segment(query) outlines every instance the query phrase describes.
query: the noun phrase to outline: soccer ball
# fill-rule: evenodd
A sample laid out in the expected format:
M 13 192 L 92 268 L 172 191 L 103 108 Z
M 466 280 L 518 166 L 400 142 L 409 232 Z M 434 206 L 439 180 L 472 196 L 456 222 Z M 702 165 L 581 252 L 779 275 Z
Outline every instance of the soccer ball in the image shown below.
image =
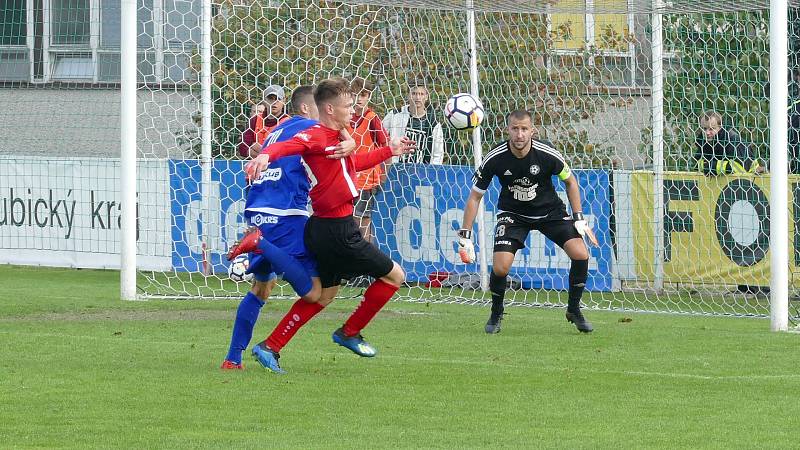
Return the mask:
M 248 282 L 252 281 L 254 274 L 246 272 L 249 266 L 250 262 L 248 254 L 242 254 L 235 257 L 228 268 L 228 274 L 231 279 L 236 282 Z
M 447 102 L 444 109 L 445 120 L 454 128 L 458 130 L 470 130 L 480 125 L 484 117 L 484 109 L 480 100 L 471 94 L 463 93 L 459 93 L 450 97 Z

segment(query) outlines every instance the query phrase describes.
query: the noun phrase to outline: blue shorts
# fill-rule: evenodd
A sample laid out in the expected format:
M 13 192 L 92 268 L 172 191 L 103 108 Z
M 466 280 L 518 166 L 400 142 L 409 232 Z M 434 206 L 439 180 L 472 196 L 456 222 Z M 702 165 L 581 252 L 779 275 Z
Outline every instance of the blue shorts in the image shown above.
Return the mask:
M 318 277 L 317 263 L 307 250 L 304 241 L 304 230 L 308 218 L 304 216 L 278 216 L 267 214 L 245 212 L 246 216 L 250 225 L 259 227 L 263 237 L 277 247 L 298 260 L 310 277 Z M 249 272 L 254 274 L 255 280 L 261 282 L 269 281 L 277 276 L 270 264 L 262 255 L 250 253 L 250 267 Z

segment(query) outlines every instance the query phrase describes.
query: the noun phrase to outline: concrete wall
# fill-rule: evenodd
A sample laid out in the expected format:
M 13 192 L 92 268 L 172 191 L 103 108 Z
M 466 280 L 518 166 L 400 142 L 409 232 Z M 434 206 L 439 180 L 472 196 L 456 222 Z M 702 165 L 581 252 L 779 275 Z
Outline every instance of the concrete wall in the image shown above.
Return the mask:
M 0 154 L 23 154 L 31 156 L 63 155 L 67 156 L 118 157 L 120 150 L 119 91 L 114 89 L 68 89 L 16 88 L 12 89 L 0 89 L 0 122 Z M 184 92 L 162 92 L 140 91 L 138 95 L 139 126 L 137 137 L 139 156 L 150 159 L 195 157 L 186 144 L 179 145 L 179 137 L 197 133 L 191 116 L 200 109 L 196 97 Z M 641 130 L 650 124 L 650 97 L 631 97 L 630 102 L 611 105 L 603 112 L 596 114 L 593 120 L 586 120 L 576 124 L 576 129 L 588 131 L 592 140 L 604 147 L 613 146 L 616 150 L 620 168 L 640 167 L 644 162 L 644 156 L 640 154 Z
M 639 152 L 642 141 L 641 131 L 651 125 L 651 97 L 630 97 L 628 102 L 620 102 L 595 115 L 594 119 L 580 122 L 575 126 L 578 130 L 585 129 L 592 138 L 593 142 L 616 148 L 619 168 L 631 169 L 640 167 L 645 164 L 645 156 Z
M 23 154 L 31 156 L 46 156 L 63 155 L 67 156 L 118 157 L 120 153 L 120 100 L 119 89 L 89 89 L 3 88 L 0 92 L 0 154 Z M 184 92 L 161 92 L 139 91 L 138 96 L 139 127 L 137 137 L 139 157 L 152 158 L 178 158 L 189 156 L 178 144 L 177 137 L 196 128 L 190 117 L 200 108 L 194 96 Z
M 642 130 L 650 126 L 651 118 L 651 97 L 628 97 L 624 102 L 620 97 L 617 102 L 608 105 L 605 110 L 594 115 L 592 119 L 583 120 L 575 124 L 574 128 L 577 132 L 586 131 L 590 141 L 600 148 L 605 149 L 612 147 L 616 150 L 616 167 L 628 169 L 640 168 L 646 165 L 647 158 L 641 153 L 642 135 Z M 571 162 L 577 167 L 585 167 L 580 161 L 576 160 Z M 547 127 L 545 127 L 545 136 L 548 132 Z

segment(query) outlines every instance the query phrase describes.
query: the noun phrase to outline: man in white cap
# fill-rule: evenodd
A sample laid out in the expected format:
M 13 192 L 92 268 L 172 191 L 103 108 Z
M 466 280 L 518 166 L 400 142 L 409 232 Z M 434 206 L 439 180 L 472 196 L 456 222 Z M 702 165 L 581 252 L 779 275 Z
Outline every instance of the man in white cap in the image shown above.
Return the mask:
M 278 85 L 269 85 L 264 91 L 264 99 L 262 103 L 265 107 L 263 113 L 254 116 L 250 118 L 248 126 L 242 136 L 242 141 L 239 146 L 239 153 L 242 158 L 251 158 L 260 154 L 262 146 L 270 132 L 279 124 L 290 117 L 285 111 L 285 93 L 284 88 Z
M 286 116 L 285 109 L 285 92 L 282 86 L 274 85 L 269 85 L 264 92 L 264 100 L 268 108 L 266 110 L 267 116 L 279 120 L 285 116 Z

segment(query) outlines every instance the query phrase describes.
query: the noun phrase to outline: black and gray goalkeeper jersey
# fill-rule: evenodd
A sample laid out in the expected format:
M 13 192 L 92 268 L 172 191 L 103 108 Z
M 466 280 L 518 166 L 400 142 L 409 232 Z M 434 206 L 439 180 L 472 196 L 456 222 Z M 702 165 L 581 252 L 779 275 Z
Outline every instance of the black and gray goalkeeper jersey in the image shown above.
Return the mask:
M 532 139 L 531 150 L 522 158 L 517 158 L 510 149 L 506 140 L 486 154 L 482 163 L 473 178 L 474 190 L 483 194 L 488 188 L 493 177 L 497 176 L 501 187 L 499 198 L 499 212 L 508 212 L 532 219 L 539 219 L 547 217 L 563 216 L 567 211 L 563 202 L 556 193 L 551 177 L 556 174 L 562 181 L 570 177 L 570 170 L 562 155 L 547 142 Z

